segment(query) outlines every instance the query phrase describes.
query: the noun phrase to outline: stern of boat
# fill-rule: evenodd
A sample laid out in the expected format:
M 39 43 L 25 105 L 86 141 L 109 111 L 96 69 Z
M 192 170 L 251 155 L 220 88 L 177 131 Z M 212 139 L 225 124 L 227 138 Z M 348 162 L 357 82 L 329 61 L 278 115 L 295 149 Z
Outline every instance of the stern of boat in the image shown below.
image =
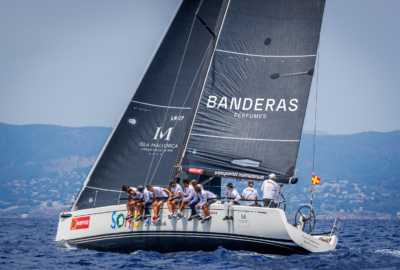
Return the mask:
M 290 237 L 296 244 L 309 251 L 315 253 L 320 252 L 324 252 L 332 250 L 336 248 L 338 241 L 337 233 L 338 231 L 338 224 L 340 224 L 340 219 L 336 219 L 330 233 L 316 234 L 308 234 L 297 228 L 296 226 L 286 222 L 286 228 L 288 233 Z

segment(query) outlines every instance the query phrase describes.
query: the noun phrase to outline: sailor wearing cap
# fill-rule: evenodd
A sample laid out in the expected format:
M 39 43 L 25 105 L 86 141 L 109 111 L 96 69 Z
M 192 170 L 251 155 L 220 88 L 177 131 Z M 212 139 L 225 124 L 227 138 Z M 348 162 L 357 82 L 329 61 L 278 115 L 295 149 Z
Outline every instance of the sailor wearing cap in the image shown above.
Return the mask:
M 248 188 L 244 189 L 242 193 L 242 199 L 246 200 L 245 206 L 259 206 L 257 202 L 258 197 L 258 193 L 256 189 L 253 188 L 254 184 L 254 182 L 253 181 L 249 181 L 248 184 Z
M 184 196 L 179 202 L 179 210 L 177 215 L 178 219 L 182 218 L 183 217 L 183 213 L 182 212 L 184 208 L 185 204 L 191 205 L 190 203 L 193 199 L 197 197 L 194 188 L 190 183 L 190 179 L 186 178 L 185 177 L 182 181 L 185 188 L 185 190 L 183 194 Z
M 151 217 L 150 212 L 149 214 L 148 206 L 154 203 L 154 198 L 153 193 L 148 191 L 147 189 L 140 185 L 139 187 L 138 185 L 138 191 L 143 194 L 143 198 L 144 216 L 142 219 L 143 220 L 147 219 L 145 218 Z
M 200 187 L 202 191 L 203 190 L 204 190 L 203 186 L 200 184 L 198 184 L 198 181 L 194 179 L 191 181 L 191 183 L 194 189 L 197 187 Z
M 241 198 L 237 191 L 234 189 L 234 185 L 232 183 L 228 183 L 227 185 L 228 191 L 224 194 L 228 195 L 229 201 L 230 202 L 225 202 L 224 206 L 225 208 L 225 217 L 222 219 L 225 220 L 233 220 L 233 205 L 239 205 L 240 200 Z
M 170 181 L 171 193 L 172 193 L 167 202 L 168 207 L 170 212 L 170 216 L 169 214 L 168 217 L 170 220 L 172 217 L 176 217 L 175 212 L 176 206 L 179 202 L 180 200 L 183 196 L 183 191 L 180 185 L 175 182 L 177 181 L 174 180 Z
M 272 173 L 272 174 L 269 175 L 269 179 L 264 181 L 262 185 L 261 190 L 263 193 L 263 199 L 264 207 L 266 207 L 275 208 L 276 206 L 274 199 L 277 194 L 278 194 L 280 186 L 275 182 L 276 178 L 276 175 Z

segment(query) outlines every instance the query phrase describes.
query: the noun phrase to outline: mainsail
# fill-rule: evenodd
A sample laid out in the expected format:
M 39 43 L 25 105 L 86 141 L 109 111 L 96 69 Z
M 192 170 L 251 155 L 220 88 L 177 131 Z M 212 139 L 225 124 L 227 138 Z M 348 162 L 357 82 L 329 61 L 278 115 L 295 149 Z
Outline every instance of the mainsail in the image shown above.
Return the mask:
M 119 204 L 121 185 L 126 184 L 133 186 L 149 184 L 167 186 L 177 158 L 179 146 L 182 141 L 192 110 L 196 108 L 198 100 L 215 46 L 217 33 L 219 32 L 227 4 L 227 0 L 190 0 L 182 1 L 150 64 L 140 82 L 136 90 L 84 184 L 74 208 L 81 209 Z
M 184 155 L 178 162 L 183 170 L 191 173 L 208 174 L 220 177 L 229 177 L 245 179 L 264 180 L 271 173 L 275 173 L 281 183 L 289 183 L 294 174 L 298 150 L 315 64 L 325 0 L 230 0 L 213 57 L 190 132 Z

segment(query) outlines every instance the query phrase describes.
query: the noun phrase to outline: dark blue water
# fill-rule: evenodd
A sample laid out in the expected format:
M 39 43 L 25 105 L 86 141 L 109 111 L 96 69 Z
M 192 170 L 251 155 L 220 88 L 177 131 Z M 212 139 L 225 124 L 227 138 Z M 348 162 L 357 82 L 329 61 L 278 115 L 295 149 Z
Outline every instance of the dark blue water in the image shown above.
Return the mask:
M 56 268 L 97 269 L 101 268 L 110 269 L 123 268 L 180 269 L 184 268 L 197 269 L 310 269 L 318 268 L 323 269 L 400 269 L 400 221 L 380 220 L 343 220 L 338 245 L 335 251 L 317 254 L 284 256 L 266 255 L 244 251 L 231 251 L 221 248 L 213 252 L 185 252 L 165 254 L 139 251 L 132 254 L 122 254 L 98 252 L 76 248 L 66 244 L 54 244 L 57 225 L 57 220 L 45 219 L 0 219 L 0 269 L 11 269 L 15 267 L 27 269 L 52 269 Z M 316 221 L 321 230 L 327 230 L 332 222 Z

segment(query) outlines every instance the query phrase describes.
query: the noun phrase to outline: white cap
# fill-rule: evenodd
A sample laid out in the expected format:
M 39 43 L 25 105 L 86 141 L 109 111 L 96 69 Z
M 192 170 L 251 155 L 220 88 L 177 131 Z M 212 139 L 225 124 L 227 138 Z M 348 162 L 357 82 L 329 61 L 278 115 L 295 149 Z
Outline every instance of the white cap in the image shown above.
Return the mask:
M 276 175 L 273 173 L 269 175 L 269 179 L 270 178 L 274 180 L 276 180 Z

